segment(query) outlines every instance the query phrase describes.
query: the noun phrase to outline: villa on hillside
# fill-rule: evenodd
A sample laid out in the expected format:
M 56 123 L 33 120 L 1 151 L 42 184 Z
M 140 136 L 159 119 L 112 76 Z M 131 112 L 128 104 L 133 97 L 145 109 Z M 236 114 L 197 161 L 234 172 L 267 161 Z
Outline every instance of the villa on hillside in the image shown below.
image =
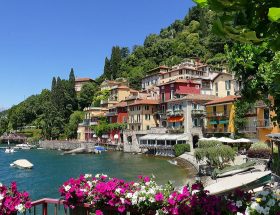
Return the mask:
M 94 80 L 90 78 L 76 78 L 75 81 L 75 90 L 78 94 L 81 90 L 83 85 L 87 84 L 88 83 L 94 82 Z

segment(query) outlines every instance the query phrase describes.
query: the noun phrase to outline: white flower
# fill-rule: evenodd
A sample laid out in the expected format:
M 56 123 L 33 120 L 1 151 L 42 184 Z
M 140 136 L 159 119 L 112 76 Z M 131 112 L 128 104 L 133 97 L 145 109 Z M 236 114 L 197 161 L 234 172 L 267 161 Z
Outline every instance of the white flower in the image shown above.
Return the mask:
M 114 191 L 118 194 L 120 194 L 121 189 L 119 188 L 118 188 Z
M 22 213 L 26 210 L 25 209 L 23 204 L 18 204 L 20 205 L 15 206 L 15 209 L 21 213 Z
M 242 201 L 236 201 L 236 205 L 239 209 L 242 205 Z
M 0 200 L 3 200 L 4 199 L 4 195 L 2 194 L 0 194 Z
M 68 192 L 71 188 L 71 186 L 69 185 L 65 186 L 64 187 L 65 191 Z
M 0 187 L 4 186 L 2 185 L 4 184 L 0 183 Z
M 91 189 L 93 186 L 93 185 L 91 181 L 87 181 L 87 183 Z
M 145 185 L 148 186 L 150 185 L 150 182 L 146 182 Z
M 139 200 L 139 202 L 143 202 L 147 199 L 144 197 L 140 197 Z
M 135 187 L 140 185 L 138 184 L 140 183 L 134 183 L 133 186 L 135 186 Z
M 149 200 L 151 203 L 155 202 L 155 199 L 152 197 L 150 197 Z
M 122 204 L 126 203 L 125 202 L 125 199 L 124 198 L 120 198 Z
M 126 196 L 126 198 L 131 199 L 133 195 L 132 193 L 127 193 Z
M 95 178 L 99 178 L 100 176 L 100 174 L 96 174 L 95 177 Z
M 83 177 L 87 178 L 91 178 L 92 176 L 92 174 L 85 174 L 85 176 Z

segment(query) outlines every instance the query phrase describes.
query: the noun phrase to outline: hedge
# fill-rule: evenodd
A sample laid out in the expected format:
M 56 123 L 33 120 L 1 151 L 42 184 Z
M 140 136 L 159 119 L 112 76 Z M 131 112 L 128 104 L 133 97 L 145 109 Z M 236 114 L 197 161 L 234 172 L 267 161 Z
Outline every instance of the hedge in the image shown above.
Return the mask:
M 190 152 L 190 145 L 188 144 L 176 144 L 174 147 L 175 152 L 175 156 L 177 157 L 181 155 L 186 152 Z
M 262 143 L 254 143 L 256 144 L 252 144 L 252 145 L 247 152 L 248 157 L 253 158 L 259 158 L 268 159 L 271 155 L 271 150 L 266 144 Z

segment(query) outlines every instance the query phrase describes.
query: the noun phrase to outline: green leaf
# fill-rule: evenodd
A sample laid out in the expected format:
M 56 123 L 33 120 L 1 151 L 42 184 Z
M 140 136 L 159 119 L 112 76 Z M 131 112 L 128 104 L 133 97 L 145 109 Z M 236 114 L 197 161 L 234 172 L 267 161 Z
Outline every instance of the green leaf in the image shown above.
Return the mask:
M 203 7 L 207 6 L 208 2 L 208 0 L 192 0 L 200 6 Z
M 268 17 L 270 21 L 275 22 L 280 22 L 280 8 L 272 7 L 273 8 L 269 8 L 269 10 Z

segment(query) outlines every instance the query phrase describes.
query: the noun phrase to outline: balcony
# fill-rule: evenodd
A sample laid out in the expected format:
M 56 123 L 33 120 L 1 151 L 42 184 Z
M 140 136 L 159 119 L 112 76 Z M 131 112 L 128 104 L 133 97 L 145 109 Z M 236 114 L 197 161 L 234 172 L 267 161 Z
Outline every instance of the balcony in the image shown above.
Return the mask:
M 252 126 L 254 125 L 250 126 L 245 126 L 239 129 L 238 132 L 241 133 L 256 133 L 257 129 L 256 126 Z
M 206 115 L 206 114 L 205 110 L 197 109 L 193 109 L 191 112 L 192 115 L 197 115 L 202 116 Z
M 207 128 L 206 130 L 205 128 L 205 133 L 231 133 L 227 131 L 229 130 L 222 128 Z
M 116 116 L 118 114 L 115 110 L 114 112 L 110 112 L 106 113 L 106 116 Z
M 173 110 L 168 110 L 167 112 L 167 116 L 180 116 L 184 115 L 184 111 L 182 110 L 177 110 L 171 111 Z
M 181 126 L 177 127 L 171 127 L 167 128 L 167 132 L 171 134 L 175 134 L 184 133 L 184 126 Z
M 230 112 L 228 111 L 224 112 L 207 112 L 207 117 L 209 118 L 214 117 L 212 118 L 219 117 L 224 117 L 228 118 L 230 114 Z
M 262 120 L 257 120 L 256 123 L 256 127 L 259 128 L 271 128 L 273 126 L 270 120 L 271 119 L 264 119 Z
M 89 124 L 90 126 L 94 125 L 98 125 L 98 122 L 90 122 Z

